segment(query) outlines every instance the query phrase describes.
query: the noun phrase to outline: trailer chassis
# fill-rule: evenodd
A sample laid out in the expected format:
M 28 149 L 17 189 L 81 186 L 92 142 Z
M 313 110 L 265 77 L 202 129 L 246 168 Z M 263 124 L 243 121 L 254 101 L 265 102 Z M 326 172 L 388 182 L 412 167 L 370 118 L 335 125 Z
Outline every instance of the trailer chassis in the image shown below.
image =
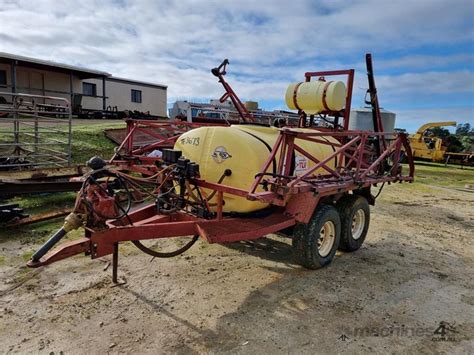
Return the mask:
M 211 218 L 202 218 L 190 215 L 187 211 L 179 211 L 169 214 L 159 214 L 155 202 L 131 212 L 126 216 L 114 221 L 107 221 L 106 228 L 98 230 L 87 228 L 85 237 L 75 241 L 65 243 L 38 260 L 28 262 L 29 267 L 43 266 L 77 254 L 84 253 L 93 259 L 113 254 L 113 281 L 117 281 L 118 244 L 122 242 L 183 236 L 193 236 L 198 235 L 210 243 L 222 243 L 256 239 L 268 234 L 277 232 L 300 223 L 307 223 L 318 204 L 325 203 L 334 203 L 342 196 L 350 191 L 365 195 L 372 204 L 376 201 L 370 192 L 370 187 L 385 183 L 413 182 L 414 167 L 406 135 L 401 133 L 373 162 L 369 163 L 364 159 L 372 153 L 366 143 L 370 137 L 378 136 L 384 133 L 365 132 L 359 131 L 302 133 L 289 128 L 281 130 L 278 138 L 267 160 L 260 170 L 249 190 L 240 189 L 222 184 L 208 182 L 197 177 L 189 179 L 190 184 L 199 188 L 212 190 L 217 196 L 216 214 Z M 233 195 L 274 205 L 274 211 L 265 218 L 238 218 L 224 216 L 223 207 L 226 195 Z M 320 161 L 303 149 L 294 139 L 299 139 L 328 144 L 323 138 L 328 136 L 349 141 L 337 146 L 331 155 Z M 289 172 L 292 156 L 296 151 L 304 155 L 316 165 L 299 176 L 290 176 Z M 408 155 L 408 172 L 404 175 L 400 163 L 400 153 L 403 146 Z M 267 173 L 269 165 L 278 156 L 278 173 Z M 333 169 L 327 163 L 336 156 L 345 163 Z M 140 166 L 147 171 L 157 170 L 156 165 L 145 165 Z M 388 157 L 392 163 L 388 169 L 384 164 Z M 321 168 L 325 170 L 326 174 L 313 174 Z M 257 191 L 258 186 L 264 186 L 266 191 Z M 118 169 L 126 169 L 127 165 L 119 165 Z
M 332 116 L 344 118 L 342 129 L 335 125 L 333 130 L 303 131 L 289 127 L 282 127 L 267 159 L 255 176 L 252 184 L 247 190 L 226 185 L 224 177 L 216 183 L 202 180 L 191 161 L 181 161 L 182 166 L 144 155 L 151 150 L 165 147 L 174 142 L 177 138 L 156 137 L 159 141 L 144 148 L 134 149 L 132 137 L 135 131 L 143 129 L 137 122 L 128 124 L 129 132 L 117 152 L 124 148 L 128 156 L 114 155 L 107 166 L 100 165 L 89 175 L 96 183 L 95 187 L 88 186 L 83 192 L 87 197 L 94 196 L 101 213 L 111 210 L 113 203 L 107 193 L 107 183 L 98 183 L 93 176 L 121 176 L 123 171 L 133 172 L 148 176 L 159 176 L 166 173 L 166 178 L 156 193 L 156 201 L 138 209 L 121 214 L 116 218 L 100 218 L 100 214 L 92 212 L 72 215 L 67 218 L 62 232 L 58 231 L 28 262 L 29 267 L 39 267 L 83 252 L 93 259 L 113 254 L 113 281 L 117 283 L 118 244 L 129 240 L 151 256 L 155 254 L 141 244 L 142 240 L 188 236 L 193 239 L 178 251 L 165 256 L 173 256 L 187 249 L 200 237 L 210 243 L 223 243 L 256 239 L 268 234 L 284 231 L 299 226 L 308 224 L 318 206 L 336 205 L 338 201 L 349 194 L 360 195 L 373 205 L 376 199 L 371 193 L 371 186 L 414 181 L 414 163 L 406 134 L 398 133 L 392 141 L 386 142 L 386 135 L 381 126 L 376 92 L 370 92 L 372 105 L 374 109 L 374 124 L 378 131 L 352 131 L 347 129 L 350 106 Z M 269 213 L 258 218 L 232 216 L 223 212 L 227 195 L 232 195 L 269 204 Z M 181 187 L 171 194 L 176 202 L 173 209 L 163 209 L 157 202 L 163 194 L 161 187 L 168 180 Z M 331 146 L 334 152 L 321 161 L 302 147 L 301 140 Z M 81 226 L 85 227 L 85 237 L 65 243 L 54 249 L 50 250 L 67 231 Z M 298 175 L 292 174 L 291 168 L 296 153 L 305 156 L 311 163 L 307 169 Z M 192 194 L 191 187 L 196 191 L 208 213 L 196 213 L 187 199 Z M 352 88 L 353 70 L 347 71 L 319 72 L 306 73 L 307 82 L 313 76 L 348 74 L 348 82 Z M 208 205 L 209 200 L 201 196 L 213 196 L 214 208 L 211 213 Z M 406 153 L 407 168 L 401 165 L 402 150 Z M 308 121 L 305 113 L 300 111 L 302 124 Z M 269 172 L 270 166 L 275 161 L 277 167 L 275 172 Z M 346 103 L 350 104 L 352 95 L 349 91 Z M 372 81 L 372 91 L 376 87 Z

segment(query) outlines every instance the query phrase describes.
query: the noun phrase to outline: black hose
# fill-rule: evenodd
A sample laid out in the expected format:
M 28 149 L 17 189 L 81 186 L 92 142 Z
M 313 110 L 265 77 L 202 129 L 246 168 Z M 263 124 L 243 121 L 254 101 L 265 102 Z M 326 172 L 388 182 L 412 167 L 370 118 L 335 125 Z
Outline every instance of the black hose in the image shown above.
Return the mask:
M 145 253 L 150 255 L 154 257 L 163 258 L 167 258 L 174 257 L 183 253 L 188 250 L 191 246 L 193 246 L 198 239 L 199 239 L 199 235 L 194 235 L 196 236 L 193 236 L 192 240 L 179 249 L 176 250 L 172 252 L 158 252 L 151 249 L 142 244 L 139 240 L 135 240 L 131 242 L 139 249 Z
M 104 216 L 100 212 L 96 211 L 90 203 L 83 197 L 84 200 L 91 211 L 100 217 L 107 219 L 119 220 L 125 217 L 130 225 L 133 226 L 133 222 L 129 215 L 132 202 L 132 195 L 124 179 L 120 175 L 107 171 L 111 176 L 115 176 L 118 180 L 121 187 L 123 187 L 126 191 L 128 202 L 126 208 L 122 207 L 117 201 L 114 201 L 116 206 L 122 213 L 117 217 Z M 174 257 L 183 253 L 189 249 L 200 238 L 197 234 L 187 243 L 182 247 L 172 252 L 157 252 L 147 247 L 138 240 L 132 240 L 132 243 L 139 249 L 145 253 L 155 257 L 164 258 Z M 85 181 L 83 186 L 85 186 L 91 182 L 99 187 L 101 191 L 109 195 L 110 195 L 109 191 L 103 188 L 100 183 L 93 176 L 89 176 L 87 180 Z M 63 235 L 53 242 L 45 252 L 37 258 L 39 259 L 58 241 L 62 238 Z M 160 196 L 168 194 L 175 187 L 173 186 L 170 190 Z M 42 247 L 35 255 L 41 252 Z M 185 189 L 183 188 L 180 190 L 184 193 Z M 55 237 L 53 236 L 50 240 L 51 240 Z
M 43 244 L 39 250 L 33 254 L 31 258 L 33 262 L 38 262 L 48 251 L 64 237 L 67 233 L 64 229 L 65 228 L 61 228 L 44 244 Z
M 382 191 L 385 184 L 385 182 L 383 182 L 378 192 L 374 198 L 375 201 L 377 198 L 378 198 Z

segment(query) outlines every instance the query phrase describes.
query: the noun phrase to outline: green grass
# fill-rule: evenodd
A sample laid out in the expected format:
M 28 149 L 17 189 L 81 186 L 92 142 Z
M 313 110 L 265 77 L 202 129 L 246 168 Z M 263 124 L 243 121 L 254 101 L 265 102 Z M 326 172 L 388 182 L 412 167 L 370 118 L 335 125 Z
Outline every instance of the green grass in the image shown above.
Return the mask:
M 84 164 L 91 157 L 97 155 L 105 159 L 110 158 L 113 154 L 116 146 L 113 142 L 106 138 L 103 132 L 104 129 L 113 128 L 125 128 L 125 123 L 102 123 L 104 124 L 84 125 L 73 126 L 72 131 L 72 160 L 74 164 Z
M 98 155 L 104 158 L 109 158 L 113 155 L 115 144 L 104 136 L 104 129 L 113 128 L 126 128 L 125 122 L 116 123 L 106 122 L 99 124 L 88 124 L 72 125 L 72 163 L 77 164 L 84 165 L 87 160 L 94 155 Z M 40 130 L 40 143 L 59 141 L 66 142 L 66 133 L 54 133 Z M 33 131 L 32 128 L 20 127 L 20 141 L 24 143 L 34 143 Z M 10 132 L 0 132 L 0 142 L 5 143 L 13 143 L 13 134 Z M 2 147 L 2 154 L 6 155 L 10 153 L 11 148 Z M 59 151 L 66 152 L 65 146 L 56 147 Z M 67 127 L 61 127 L 60 130 L 67 130 Z
M 22 260 L 26 262 L 31 259 L 31 257 L 34 253 L 34 251 L 32 250 L 25 252 L 21 255 Z
M 41 243 L 45 241 L 49 238 L 51 234 L 57 230 L 62 226 L 65 217 L 60 217 L 55 219 L 36 223 L 19 227 L 13 227 L 7 228 L 3 227 L 0 231 L 0 242 L 9 240 L 13 238 L 19 240 L 20 244 Z
M 72 158 L 74 164 L 84 164 L 92 156 L 97 155 L 107 158 L 111 157 L 116 145 L 104 136 L 103 130 L 107 128 L 118 128 L 125 127 L 125 123 L 106 123 L 101 124 L 87 125 L 88 124 L 73 126 L 72 149 Z M 1 203 L 17 203 L 24 209 L 26 214 L 33 215 L 73 207 L 76 195 L 73 191 L 64 193 L 46 194 L 41 194 L 25 196 L 18 196 Z M 0 228 L 0 240 L 7 240 L 14 237 L 24 244 L 32 241 L 39 242 L 45 241 L 51 233 L 58 229 L 63 224 L 63 216 L 55 219 L 16 228 Z
M 66 193 L 44 194 L 24 196 L 18 196 L 1 203 L 17 203 L 24 209 L 24 213 L 33 216 L 42 213 L 56 211 L 62 209 L 72 208 L 74 205 L 76 194 L 75 192 L 64 192 Z M 36 223 L 19 227 L 1 227 L 0 232 L 0 241 L 11 239 L 13 235 L 22 244 L 26 244 L 32 242 L 43 242 L 49 237 L 51 233 L 61 227 L 64 217 L 59 217 L 54 219 Z
M 9 199 L 7 203 L 16 203 L 20 204 L 22 208 L 27 209 L 27 212 L 31 214 L 37 214 L 53 210 L 56 210 L 64 208 L 72 208 L 74 204 L 76 193 L 74 192 L 65 192 L 63 193 L 55 193 L 39 194 L 27 196 L 19 196 Z
M 430 185 L 443 187 L 464 188 L 466 184 L 474 184 L 474 167 L 466 167 L 462 168 L 457 165 L 449 165 L 445 168 L 444 164 L 416 162 L 415 167 L 415 186 L 420 185 Z

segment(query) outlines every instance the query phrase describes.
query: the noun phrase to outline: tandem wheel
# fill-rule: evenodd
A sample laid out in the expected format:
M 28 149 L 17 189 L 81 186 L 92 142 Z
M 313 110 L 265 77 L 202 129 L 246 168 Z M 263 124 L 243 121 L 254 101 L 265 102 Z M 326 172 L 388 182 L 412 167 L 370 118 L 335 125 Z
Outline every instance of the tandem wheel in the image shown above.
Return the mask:
M 308 224 L 299 224 L 294 227 L 293 232 L 293 239 L 292 243 L 296 260 L 300 264 L 305 267 L 311 269 L 318 269 L 330 264 L 336 253 L 337 249 L 348 252 L 356 251 L 362 246 L 367 234 L 370 222 L 370 208 L 366 198 L 360 195 L 353 194 L 342 197 L 338 202 L 335 207 L 330 205 L 320 205 L 316 209 Z
M 350 252 L 358 250 L 362 245 L 366 237 L 368 231 L 370 220 L 370 208 L 366 198 L 360 195 L 353 194 L 355 195 L 346 195 L 339 200 L 336 206 L 337 210 L 338 210 L 341 222 L 341 237 L 339 249 L 343 251 Z
M 292 244 L 297 262 L 303 266 L 310 269 L 319 269 L 329 264 L 334 257 L 340 243 L 341 231 L 341 222 L 339 214 L 335 207 L 328 205 L 322 205 L 317 207 L 308 224 L 299 224 L 295 226 L 294 231 Z

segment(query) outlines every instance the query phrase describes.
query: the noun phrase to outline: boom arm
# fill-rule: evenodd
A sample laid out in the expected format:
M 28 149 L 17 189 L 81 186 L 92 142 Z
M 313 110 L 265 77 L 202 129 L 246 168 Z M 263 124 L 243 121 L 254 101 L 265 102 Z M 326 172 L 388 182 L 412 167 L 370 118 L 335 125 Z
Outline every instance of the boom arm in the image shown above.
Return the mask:
M 225 92 L 220 99 L 221 104 L 228 99 L 230 99 L 237 110 L 240 116 L 244 122 L 254 122 L 254 119 L 250 113 L 233 90 L 229 84 L 225 81 L 224 77 L 226 73 L 226 67 L 229 63 L 228 59 L 224 59 L 224 61 L 217 67 L 211 70 L 212 74 L 218 78 L 220 83 L 224 86 Z

